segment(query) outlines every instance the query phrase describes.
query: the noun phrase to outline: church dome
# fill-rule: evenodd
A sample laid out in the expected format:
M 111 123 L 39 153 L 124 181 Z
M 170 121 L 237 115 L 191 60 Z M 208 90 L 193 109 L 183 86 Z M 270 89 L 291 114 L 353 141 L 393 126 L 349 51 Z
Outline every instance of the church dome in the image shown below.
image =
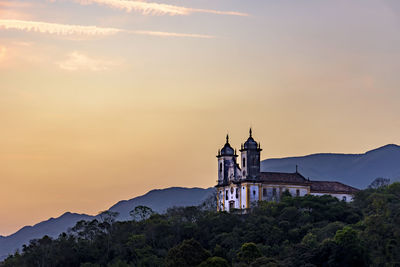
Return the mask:
M 233 156 L 235 155 L 235 151 L 234 150 L 229 143 L 229 137 L 227 134 L 226 141 L 226 142 L 223 148 L 219 151 L 219 155 L 217 156 Z
M 234 149 L 231 147 L 229 143 L 226 143 L 222 149 L 221 150 L 221 156 L 232 155 L 234 155 Z
M 251 150 L 255 149 L 253 150 L 259 149 L 259 144 L 253 139 L 252 134 L 252 130 L 250 127 L 249 136 L 249 137 L 242 147 L 242 149 L 246 150 L 251 149 Z
M 251 137 L 250 136 L 244 144 L 244 149 L 257 149 L 258 147 L 258 145 L 256 141 Z

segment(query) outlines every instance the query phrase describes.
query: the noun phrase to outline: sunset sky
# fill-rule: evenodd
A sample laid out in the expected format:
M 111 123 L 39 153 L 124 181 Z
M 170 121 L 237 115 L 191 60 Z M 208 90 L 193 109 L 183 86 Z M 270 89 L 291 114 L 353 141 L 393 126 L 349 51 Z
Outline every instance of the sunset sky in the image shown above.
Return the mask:
M 400 0 L 182 0 L 62 0 L 0 1 L 0 235 L 9 235 L 25 225 L 30 225 L 52 217 L 57 217 L 66 211 L 93 214 L 106 209 L 119 200 L 132 198 L 153 189 L 175 186 L 208 187 L 215 185 L 217 167 L 215 155 L 225 141 L 225 136 L 229 131 L 232 145 L 238 147 L 247 138 L 249 126 L 253 127 L 254 138 L 261 142 L 263 158 L 293 156 L 321 152 L 360 153 L 390 143 L 400 143 Z

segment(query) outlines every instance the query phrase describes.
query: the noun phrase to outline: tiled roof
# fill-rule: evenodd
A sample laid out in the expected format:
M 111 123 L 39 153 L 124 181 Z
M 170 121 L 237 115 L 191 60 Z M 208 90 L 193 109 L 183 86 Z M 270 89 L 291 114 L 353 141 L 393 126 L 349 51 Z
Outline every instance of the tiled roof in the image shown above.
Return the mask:
M 343 184 L 339 182 L 325 181 L 312 181 L 311 184 L 311 188 L 310 186 L 311 193 L 342 193 L 353 194 L 360 190 L 353 187 Z
M 297 173 L 291 173 L 271 172 L 261 172 L 260 174 L 260 178 L 262 182 L 273 183 L 283 183 L 287 184 L 291 183 L 296 184 L 309 184 L 309 181 L 300 174 L 296 172 Z
M 294 184 L 299 185 L 309 185 L 311 193 L 334 193 L 341 194 L 339 193 L 349 194 L 353 194 L 358 191 L 358 189 L 344 184 L 339 182 L 329 181 L 311 181 L 303 176 L 299 173 L 292 173 L 270 172 L 260 172 L 260 180 L 264 183 Z

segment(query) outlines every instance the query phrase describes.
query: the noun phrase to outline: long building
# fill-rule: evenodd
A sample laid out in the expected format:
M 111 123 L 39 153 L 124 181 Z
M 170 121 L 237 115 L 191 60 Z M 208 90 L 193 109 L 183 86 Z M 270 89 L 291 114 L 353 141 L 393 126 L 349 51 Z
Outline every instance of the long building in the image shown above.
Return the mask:
M 218 203 L 217 207 L 218 211 L 230 211 L 234 209 L 249 209 L 259 201 L 279 201 L 283 193 L 287 191 L 293 196 L 304 196 L 308 194 L 315 195 L 331 195 L 343 201 L 350 202 L 358 189 L 339 182 L 331 181 L 312 181 L 306 178 L 297 171 L 293 173 L 271 172 L 260 172 L 260 155 L 262 150 L 260 144 L 255 141 L 252 136 L 252 130 L 250 129 L 249 136 L 245 143 L 241 145 L 240 154 L 240 166 L 237 162 L 238 155 L 229 143 L 229 137 L 227 134 L 225 146 L 219 150 L 217 155 L 218 163 L 217 199 Z

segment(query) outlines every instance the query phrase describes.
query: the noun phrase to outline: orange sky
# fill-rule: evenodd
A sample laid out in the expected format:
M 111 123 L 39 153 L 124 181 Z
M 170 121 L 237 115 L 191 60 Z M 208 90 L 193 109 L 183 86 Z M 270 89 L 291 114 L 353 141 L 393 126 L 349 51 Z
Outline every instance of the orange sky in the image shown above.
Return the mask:
M 117 201 L 134 197 L 152 189 L 174 186 L 209 187 L 214 185 L 216 178 L 216 151 L 224 144 L 226 132 L 230 134 L 232 144 L 238 147 L 247 137 L 249 125 L 253 127 L 255 137 L 263 147 L 263 158 L 303 155 L 318 152 L 337 152 L 360 153 L 388 143 L 400 143 L 400 96 L 398 71 L 400 67 L 400 4 L 397 0 L 279 1 L 203 0 L 168 0 L 150 1 L 92 0 L 87 5 L 79 0 L 8 1 L 0 0 L 0 171 L 0 235 L 7 235 L 26 225 L 60 215 L 66 211 L 94 214 L 109 207 Z

